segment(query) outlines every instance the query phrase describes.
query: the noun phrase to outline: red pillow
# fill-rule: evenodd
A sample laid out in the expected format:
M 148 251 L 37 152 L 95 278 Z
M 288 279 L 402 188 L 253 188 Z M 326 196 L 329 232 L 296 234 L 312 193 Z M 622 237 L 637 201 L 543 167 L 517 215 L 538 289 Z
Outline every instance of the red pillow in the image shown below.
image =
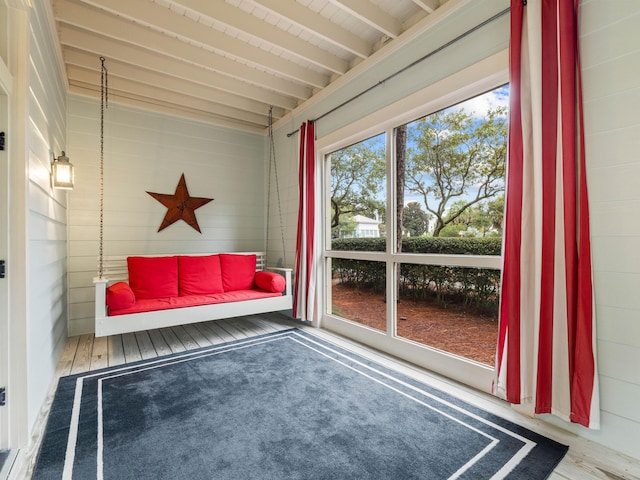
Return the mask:
M 107 288 L 106 293 L 106 304 L 110 310 L 118 310 L 131 307 L 135 302 L 135 296 L 129 285 L 125 282 L 117 282 Z
M 256 271 L 256 254 L 249 255 L 235 254 L 219 254 L 222 273 L 222 279 L 223 287 L 225 292 L 239 290 L 244 290 L 254 288 L 254 279 Z
M 129 284 L 137 299 L 152 299 L 178 296 L 178 261 L 176 256 L 169 257 L 128 257 L 127 259 L 129 274 Z
M 286 281 L 284 277 L 278 274 L 273 272 L 257 271 L 255 274 L 255 283 L 258 288 L 271 292 L 280 293 L 284 291 L 286 286 Z
M 218 255 L 211 255 L 207 256 L 178 256 L 179 276 L 179 296 L 206 294 L 224 293 L 221 274 L 220 259 Z

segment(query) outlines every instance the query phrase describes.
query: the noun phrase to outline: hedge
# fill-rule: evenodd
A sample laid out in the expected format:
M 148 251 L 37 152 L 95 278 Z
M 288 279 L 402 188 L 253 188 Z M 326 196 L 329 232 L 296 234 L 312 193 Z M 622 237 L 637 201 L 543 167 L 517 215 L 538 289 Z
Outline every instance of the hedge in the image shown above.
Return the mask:
M 402 263 L 400 270 L 399 293 L 401 297 L 422 300 L 428 299 L 443 307 L 449 304 L 465 305 L 483 313 L 495 314 L 498 310 L 500 271 L 486 268 L 437 266 Z M 468 255 L 501 255 L 501 238 L 456 238 L 418 237 L 403 240 L 403 253 L 426 253 Z M 333 258 L 332 263 L 332 274 L 335 279 L 348 285 L 381 293 L 385 291 L 385 264 L 381 262 Z M 333 250 L 354 251 L 385 251 L 386 245 L 385 238 L 360 239 L 335 239 L 332 244 Z

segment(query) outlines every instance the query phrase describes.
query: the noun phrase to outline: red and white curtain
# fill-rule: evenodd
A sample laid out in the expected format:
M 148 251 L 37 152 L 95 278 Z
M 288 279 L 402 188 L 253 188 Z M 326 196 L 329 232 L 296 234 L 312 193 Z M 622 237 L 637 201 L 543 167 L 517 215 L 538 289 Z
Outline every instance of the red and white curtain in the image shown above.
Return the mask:
M 596 364 L 595 323 L 585 162 L 582 101 L 578 40 L 578 0 L 511 0 L 510 77 L 510 116 L 502 287 L 494 392 L 511 403 L 524 405 L 533 413 L 552 413 L 566 420 L 592 428 L 599 428 L 599 394 Z
M 315 124 L 311 121 L 307 121 L 300 126 L 299 143 L 299 205 L 296 250 L 295 277 L 293 305 L 293 314 L 295 318 L 299 318 L 306 321 L 317 323 L 316 283 L 316 270 L 314 261 L 315 219 Z

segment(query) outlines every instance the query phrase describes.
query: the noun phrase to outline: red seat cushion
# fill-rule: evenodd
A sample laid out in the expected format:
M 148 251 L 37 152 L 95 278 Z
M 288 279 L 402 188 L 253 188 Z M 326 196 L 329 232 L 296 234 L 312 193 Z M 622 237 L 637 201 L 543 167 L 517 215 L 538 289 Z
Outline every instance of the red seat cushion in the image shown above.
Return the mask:
M 170 257 L 128 257 L 127 259 L 129 274 L 129 284 L 137 299 L 151 299 L 178 296 L 178 260 L 176 256 Z
M 256 265 L 256 254 L 245 255 L 239 254 L 219 254 L 221 264 L 223 288 L 225 292 L 250 289 L 254 287 L 254 281 Z
M 179 285 L 179 296 L 222 293 L 224 291 L 222 281 L 220 259 L 218 255 L 210 255 L 206 256 L 178 256 Z
M 127 283 L 123 282 L 117 282 L 107 288 L 106 293 L 106 304 L 110 310 L 116 310 L 129 308 L 135 303 L 136 299 L 134 293 Z
M 281 296 L 281 294 L 254 289 L 252 290 L 243 290 L 206 295 L 200 295 L 180 296 L 169 298 L 137 300 L 131 307 L 119 310 L 109 310 L 109 316 L 114 316 L 152 311 L 174 309 L 230 302 L 239 302 L 256 299 L 275 297 Z
M 271 292 L 280 293 L 284 291 L 286 285 L 286 281 L 284 277 L 276 273 L 272 272 L 259 271 L 255 273 L 255 283 L 258 288 Z

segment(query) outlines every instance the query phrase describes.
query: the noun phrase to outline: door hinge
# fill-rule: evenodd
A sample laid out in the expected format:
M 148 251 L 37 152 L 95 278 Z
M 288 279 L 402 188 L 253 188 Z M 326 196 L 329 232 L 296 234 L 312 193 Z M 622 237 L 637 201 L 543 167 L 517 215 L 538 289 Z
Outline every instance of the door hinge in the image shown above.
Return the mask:
M 0 151 L 5 150 L 5 132 L 0 132 Z
M 7 388 L 3 387 L 1 388 L 0 389 L 0 406 L 5 406 L 6 402 L 6 389 Z
M 0 278 L 5 278 L 5 260 L 0 260 Z

